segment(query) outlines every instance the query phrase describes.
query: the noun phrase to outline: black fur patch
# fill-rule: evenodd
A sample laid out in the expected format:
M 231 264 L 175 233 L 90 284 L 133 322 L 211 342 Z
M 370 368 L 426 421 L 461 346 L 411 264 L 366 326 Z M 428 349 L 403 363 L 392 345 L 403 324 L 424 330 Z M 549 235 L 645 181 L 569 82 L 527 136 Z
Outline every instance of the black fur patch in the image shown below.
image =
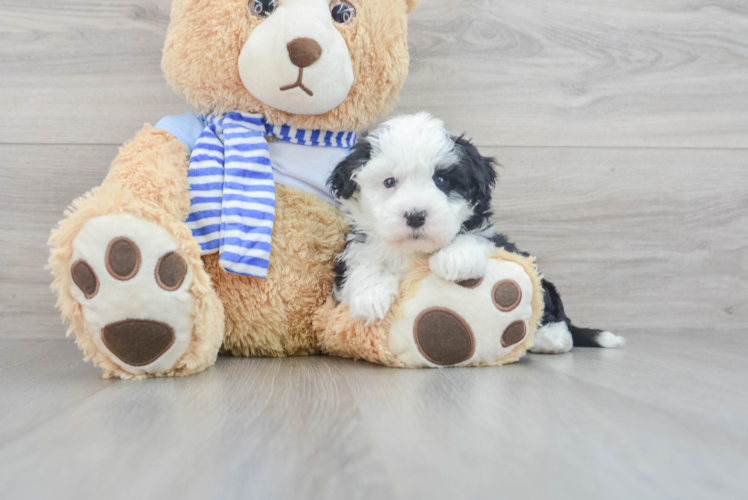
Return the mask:
M 338 258 L 334 267 L 335 276 L 334 281 L 334 290 L 336 295 L 340 292 L 347 277 L 348 268 L 346 263 Z M 364 244 L 367 240 L 367 234 L 355 228 L 352 228 L 352 232 L 347 235 L 345 248 L 347 249 L 349 245 L 356 243 L 357 244 Z
M 444 178 L 445 182 L 437 187 L 449 196 L 458 196 L 468 201 L 475 208 L 472 217 L 463 223 L 463 233 L 480 228 L 491 217 L 491 209 L 490 205 L 493 191 L 497 178 L 495 168 L 497 164 L 496 159 L 482 156 L 470 141 L 462 137 L 451 137 L 456 145 L 460 158 L 456 164 L 437 170 L 434 177 L 439 176 Z
M 519 254 L 525 257 L 529 257 L 530 254 L 519 250 L 514 243 L 511 242 L 506 235 L 502 234 L 494 234 L 490 239 L 494 245 L 498 248 L 503 248 L 510 253 L 514 253 Z
M 347 266 L 345 262 L 338 259 L 333 269 L 335 273 L 334 284 L 334 296 L 337 296 L 342 288 L 344 283 L 347 276 Z
M 543 317 L 541 321 L 541 325 L 545 325 L 558 322 L 564 322 L 567 326 L 571 334 L 574 347 L 600 347 L 598 336 L 603 330 L 578 327 L 572 323 L 571 319 L 566 315 L 561 297 L 554 284 L 543 279 L 541 283 L 543 288 L 545 308 Z
M 566 315 L 563 303 L 558 290 L 552 282 L 542 279 L 541 284 L 543 289 L 544 309 L 544 313 L 541 322 L 541 326 L 559 322 L 562 322 L 566 324 L 571 334 L 574 346 L 579 347 L 601 347 L 597 339 L 602 330 L 578 327 L 572 323 L 571 319 Z M 499 248 L 503 248 L 507 251 L 529 257 L 529 254 L 520 250 L 503 234 L 496 234 L 490 238 L 494 245 Z
M 341 162 L 334 169 L 327 182 L 328 188 L 334 197 L 340 199 L 350 199 L 358 189 L 358 185 L 353 180 L 353 175 L 371 159 L 372 146 L 365 136 L 360 138 L 351 150 L 350 154 Z

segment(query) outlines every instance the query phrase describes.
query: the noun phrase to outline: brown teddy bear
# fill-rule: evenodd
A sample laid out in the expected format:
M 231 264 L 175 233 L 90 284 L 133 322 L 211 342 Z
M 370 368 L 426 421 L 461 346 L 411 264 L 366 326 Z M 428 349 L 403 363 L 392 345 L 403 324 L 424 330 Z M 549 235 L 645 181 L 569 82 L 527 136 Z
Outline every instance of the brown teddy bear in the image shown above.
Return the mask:
M 420 0 L 281 0 L 175 0 L 163 54 L 163 68 L 169 85 L 202 113 L 166 118 L 154 127 L 147 125 L 119 153 L 102 185 L 76 200 L 52 234 L 50 263 L 59 307 L 86 356 L 109 377 L 183 376 L 204 370 L 215 362 L 219 350 L 237 356 L 291 356 L 323 352 L 368 360 L 392 366 L 422 366 L 499 364 L 518 359 L 529 346 L 542 311 L 539 279 L 532 260 L 501 251 L 495 255 L 483 285 L 471 288 L 437 280 L 421 262 L 403 282 L 400 296 L 386 320 L 368 325 L 350 321 L 344 308 L 328 300 L 333 285 L 335 257 L 342 249 L 347 226 L 325 187 L 326 178 L 356 140 L 356 134 L 390 112 L 408 71 L 407 17 Z M 495 285 L 510 275 L 518 297 L 508 310 L 497 303 Z M 490 332 L 484 324 L 471 324 L 475 300 L 493 317 Z M 453 299 L 469 304 L 461 315 Z

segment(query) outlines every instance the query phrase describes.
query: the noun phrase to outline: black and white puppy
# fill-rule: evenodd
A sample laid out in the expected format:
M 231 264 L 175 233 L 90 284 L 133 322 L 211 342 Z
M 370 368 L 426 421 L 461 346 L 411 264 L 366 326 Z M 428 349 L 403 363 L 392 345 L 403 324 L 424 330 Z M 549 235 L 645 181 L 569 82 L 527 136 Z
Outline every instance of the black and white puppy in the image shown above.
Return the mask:
M 491 221 L 491 199 L 496 180 L 495 159 L 483 157 L 468 139 L 449 136 L 442 122 L 425 113 L 395 117 L 360 140 L 347 158 L 336 167 L 328 181 L 328 186 L 335 197 L 340 200 L 352 230 L 345 249 L 338 259 L 334 297 L 339 302 L 349 304 L 352 317 L 371 321 L 384 318 L 397 295 L 400 280 L 414 259 L 428 257 L 431 270 L 446 280 L 459 281 L 481 278 L 485 275 L 489 256 L 499 247 L 522 254 L 504 235 L 497 234 Z M 613 347 L 623 344 L 624 339 L 609 332 L 575 327 L 565 313 L 560 297 L 553 284 L 544 280 L 545 312 L 532 352 L 564 353 L 574 346 Z

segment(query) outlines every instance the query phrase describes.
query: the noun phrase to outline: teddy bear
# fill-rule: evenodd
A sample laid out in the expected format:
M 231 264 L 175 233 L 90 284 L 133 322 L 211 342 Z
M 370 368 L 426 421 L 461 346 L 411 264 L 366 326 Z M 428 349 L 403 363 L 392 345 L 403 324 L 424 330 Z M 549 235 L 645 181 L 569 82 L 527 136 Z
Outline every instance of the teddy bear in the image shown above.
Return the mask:
M 74 201 L 50 236 L 50 266 L 59 308 L 84 355 L 106 376 L 124 379 L 192 375 L 213 365 L 219 353 L 237 356 L 295 356 L 322 353 L 366 360 L 394 367 L 426 367 L 501 364 L 517 360 L 529 348 L 543 308 L 538 274 L 533 259 L 499 250 L 491 260 L 486 278 L 479 285 L 440 281 L 422 261 L 403 280 L 400 295 L 386 319 L 369 324 L 354 321 L 330 299 L 336 257 L 344 247 L 347 224 L 324 185 L 328 175 L 356 141 L 357 134 L 390 113 L 408 72 L 407 15 L 415 10 L 420 0 L 174 0 L 161 64 L 169 85 L 200 112 L 165 118 L 154 126 L 146 124 L 119 152 L 102 184 Z

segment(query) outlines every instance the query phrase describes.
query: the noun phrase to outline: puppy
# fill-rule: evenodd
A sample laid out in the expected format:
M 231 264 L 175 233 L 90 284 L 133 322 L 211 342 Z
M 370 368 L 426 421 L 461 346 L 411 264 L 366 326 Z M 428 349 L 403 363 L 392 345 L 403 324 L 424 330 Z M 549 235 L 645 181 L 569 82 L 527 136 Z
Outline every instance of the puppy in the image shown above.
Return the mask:
M 442 122 L 425 113 L 395 117 L 360 140 L 347 158 L 335 168 L 328 181 L 329 190 L 340 201 L 352 230 L 347 239 L 347 246 L 338 259 L 334 298 L 349 305 L 352 317 L 373 321 L 385 317 L 398 293 L 399 282 L 414 259 L 428 257 L 431 270 L 445 280 L 462 281 L 477 279 L 485 275 L 489 256 L 502 246 L 508 251 L 523 254 L 503 235 L 497 234 L 491 221 L 491 197 L 496 182 L 495 159 L 482 156 L 471 142 L 461 137 L 450 136 Z M 560 297 L 552 283 L 543 281 L 546 309 L 541 327 L 536 334 L 535 352 L 566 352 L 574 345 L 612 347 L 622 344 L 623 339 L 608 332 L 574 327 L 565 313 Z

